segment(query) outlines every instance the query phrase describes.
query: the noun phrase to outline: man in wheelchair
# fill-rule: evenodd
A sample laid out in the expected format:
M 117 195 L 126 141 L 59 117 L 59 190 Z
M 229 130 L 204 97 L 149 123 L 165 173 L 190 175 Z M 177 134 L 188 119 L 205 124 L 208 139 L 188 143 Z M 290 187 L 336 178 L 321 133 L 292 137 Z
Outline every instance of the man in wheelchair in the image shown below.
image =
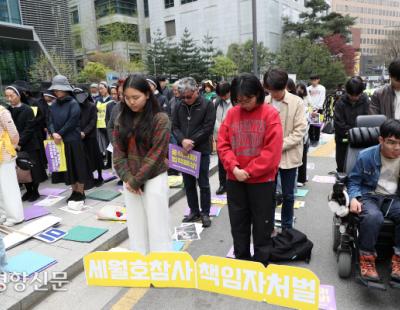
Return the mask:
M 348 177 L 347 188 L 350 200 L 350 212 L 358 214 L 359 218 L 359 260 L 361 277 L 365 280 L 370 281 L 380 281 L 379 275 L 376 269 L 375 260 L 377 256 L 375 248 L 380 230 L 385 218 L 392 220 L 395 225 L 395 239 L 394 252 L 391 263 L 391 277 L 393 281 L 400 282 L 400 190 L 399 182 L 400 164 L 400 121 L 391 119 L 384 122 L 380 127 L 379 144 L 361 151 L 358 157 L 355 165 Z

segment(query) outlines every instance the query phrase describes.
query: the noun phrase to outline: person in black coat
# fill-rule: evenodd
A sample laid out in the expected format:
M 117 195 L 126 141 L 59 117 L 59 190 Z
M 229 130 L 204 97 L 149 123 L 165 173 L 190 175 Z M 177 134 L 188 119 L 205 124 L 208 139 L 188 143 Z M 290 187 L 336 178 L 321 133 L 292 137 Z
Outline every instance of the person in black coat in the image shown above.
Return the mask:
M 22 197 L 23 202 L 27 200 L 31 202 L 36 201 L 40 196 L 38 190 L 39 184 L 47 179 L 47 176 L 45 168 L 45 164 L 41 155 L 41 149 L 40 145 L 41 141 L 36 132 L 36 128 L 37 124 L 35 118 L 34 112 L 31 107 L 24 103 L 24 96 L 22 90 L 19 89 L 17 85 L 13 85 L 6 87 L 5 93 L 6 97 L 10 104 L 10 111 L 14 122 L 18 130 L 20 137 L 19 143 L 16 149 L 20 152 L 26 152 L 29 156 L 30 161 L 35 165 L 31 168 L 32 182 L 26 184 L 25 182 L 26 192 Z
M 75 88 L 74 91 L 75 98 L 79 104 L 81 109 L 80 124 L 81 136 L 84 146 L 86 154 L 88 158 L 89 167 L 91 172 L 97 171 L 99 177 L 94 181 L 95 186 L 101 186 L 104 182 L 102 175 L 103 164 L 102 155 L 100 151 L 97 139 L 96 129 L 97 119 L 97 109 L 95 105 L 92 101 L 88 93 L 79 88 Z
M 334 110 L 334 122 L 335 132 L 336 152 L 337 172 L 345 172 L 344 167 L 348 144 L 348 134 L 349 130 L 355 127 L 357 115 L 368 115 L 370 101 L 367 95 L 363 93 L 365 89 L 365 84 L 361 77 L 355 76 L 348 80 L 345 87 L 347 92 L 336 102 Z
M 56 102 L 52 104 L 50 111 L 49 124 L 49 131 L 56 144 L 64 143 L 67 170 L 65 174 L 65 181 L 67 185 L 72 185 L 72 194 L 67 201 L 84 201 L 86 197 L 84 192 L 85 184 L 89 184 L 93 180 L 93 176 L 90 171 L 86 157 L 84 145 L 81 139 L 80 118 L 81 111 L 78 102 L 73 98 L 72 93 L 73 90 L 65 76 L 58 75 L 53 78 L 51 87 L 48 89 L 53 91 L 57 98 Z
M 146 79 L 150 87 L 158 101 L 160 106 L 161 110 L 169 115 L 171 115 L 170 105 L 168 100 L 162 93 L 160 85 L 158 81 L 158 80 L 151 76 Z

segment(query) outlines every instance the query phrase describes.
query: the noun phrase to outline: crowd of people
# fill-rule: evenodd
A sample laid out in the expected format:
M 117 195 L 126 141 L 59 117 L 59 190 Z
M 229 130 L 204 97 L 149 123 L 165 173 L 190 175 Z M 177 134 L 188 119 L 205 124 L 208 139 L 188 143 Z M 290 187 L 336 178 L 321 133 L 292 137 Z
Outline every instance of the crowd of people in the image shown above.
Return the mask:
M 23 221 L 22 201 L 36 201 L 39 197 L 39 185 L 48 178 L 44 141 L 51 140 L 64 146 L 67 168 L 65 172 L 52 172 L 52 183 L 62 182 L 73 187 L 68 201 L 85 201 L 85 189 L 103 185 L 102 171 L 113 167 L 123 186 L 131 249 L 145 254 L 154 251 L 171 251 L 168 217 L 168 174 L 177 173 L 168 168 L 168 149 L 170 143 L 179 145 L 185 153 L 196 151 L 201 154 L 198 178 L 182 172 L 190 214 L 183 218 L 183 222 L 202 222 L 203 227 L 210 227 L 211 191 L 209 177 L 210 156 L 215 150 L 218 155 L 219 186 L 215 194 L 227 194 L 235 256 L 240 259 L 263 261 L 263 248 L 269 244 L 274 233 L 274 217 L 278 191 L 282 198 L 282 230 L 292 229 L 295 189 L 307 182 L 307 154 L 309 145 L 319 143 L 326 93 L 317 74 L 311 75 L 309 85 L 300 82 L 296 85 L 285 70 L 272 69 L 265 73 L 262 81 L 252 74 L 243 73 L 231 80 L 218 83 L 206 79 L 200 86 L 192 77 L 185 77 L 175 82 L 170 90 L 166 77 L 156 77 L 133 74 L 113 85 L 103 81 L 91 84 L 88 89 L 72 87 L 64 75 L 55 76 L 50 87 L 42 92 L 39 99 L 34 98 L 26 81 L 17 81 L 4 89 L 8 107 L 0 107 L 0 200 L 0 223 L 11 226 Z M 344 92 L 336 99 L 334 111 L 337 172 L 343 172 L 349 130 L 355 126 L 357 115 L 382 114 L 391 119 L 400 119 L 400 60 L 396 60 L 388 67 L 392 83 L 375 92 L 371 99 L 364 94 L 365 82 L 358 76 L 351 77 L 346 83 Z M 26 155 L 32 163 L 29 181 L 23 180 L 15 167 L 15 158 Z M 352 209 L 368 221 L 370 207 L 363 209 L 352 199 Z M 362 244 L 363 258 L 372 256 L 373 243 Z M 382 138 L 400 138 L 395 129 Z M 254 257 L 250 253 L 251 234 L 254 242 Z M 397 256 L 400 252 L 400 243 L 396 248 Z M 359 199 L 355 193 L 352 198 Z

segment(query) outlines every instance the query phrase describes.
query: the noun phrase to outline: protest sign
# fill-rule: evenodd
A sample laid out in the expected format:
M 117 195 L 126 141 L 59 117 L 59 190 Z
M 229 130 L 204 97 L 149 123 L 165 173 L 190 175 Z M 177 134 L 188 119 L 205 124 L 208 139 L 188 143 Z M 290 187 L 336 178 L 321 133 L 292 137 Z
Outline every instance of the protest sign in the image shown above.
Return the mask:
M 51 173 L 56 172 L 65 172 L 67 169 L 66 163 L 65 152 L 64 144 L 62 141 L 60 144 L 56 144 L 53 140 L 45 140 L 44 142 L 45 152 L 48 163 L 49 172 Z
M 197 178 L 199 177 L 200 164 L 201 158 L 201 153 L 196 151 L 192 151 L 186 154 L 183 148 L 173 144 L 169 144 L 169 167 L 176 170 L 184 173 L 189 174 Z

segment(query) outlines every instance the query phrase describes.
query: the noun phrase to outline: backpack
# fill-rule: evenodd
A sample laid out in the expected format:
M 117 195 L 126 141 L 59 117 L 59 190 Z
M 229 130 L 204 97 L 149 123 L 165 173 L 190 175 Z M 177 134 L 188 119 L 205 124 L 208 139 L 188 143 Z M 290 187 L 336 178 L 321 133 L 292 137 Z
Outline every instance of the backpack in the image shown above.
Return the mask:
M 295 229 L 291 228 L 283 231 L 276 236 L 272 238 L 272 244 L 270 250 L 269 257 L 269 261 L 273 262 L 303 260 L 309 263 L 313 246 L 313 243 L 309 240 L 305 234 Z

